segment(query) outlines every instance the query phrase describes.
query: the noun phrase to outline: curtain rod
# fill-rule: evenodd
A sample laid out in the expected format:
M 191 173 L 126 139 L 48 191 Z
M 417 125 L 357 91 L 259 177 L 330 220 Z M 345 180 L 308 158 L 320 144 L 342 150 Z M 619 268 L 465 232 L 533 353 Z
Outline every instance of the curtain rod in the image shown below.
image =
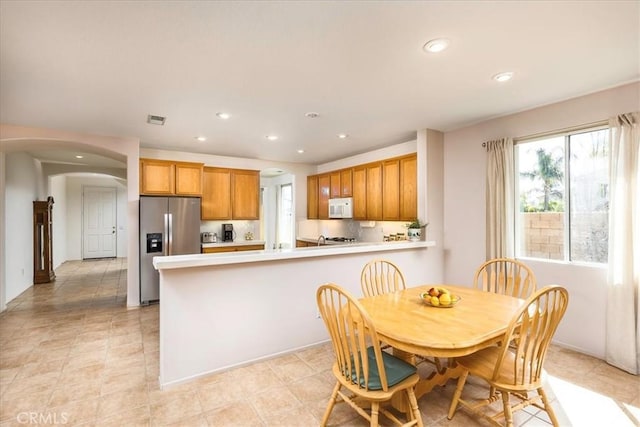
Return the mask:
M 578 131 L 594 127 L 603 126 L 608 125 L 608 120 L 599 120 L 601 121 L 592 122 L 570 127 L 553 130 L 514 138 L 514 143 L 516 142 L 539 138 L 558 134 Z
M 575 126 L 549 131 L 513 138 L 514 143 L 528 140 L 541 138 L 547 136 L 563 133 L 572 132 L 594 127 L 603 126 L 608 125 L 608 120 L 601 120 L 599 121 L 593 122 Z M 486 142 L 483 142 L 481 147 L 486 148 L 487 144 Z

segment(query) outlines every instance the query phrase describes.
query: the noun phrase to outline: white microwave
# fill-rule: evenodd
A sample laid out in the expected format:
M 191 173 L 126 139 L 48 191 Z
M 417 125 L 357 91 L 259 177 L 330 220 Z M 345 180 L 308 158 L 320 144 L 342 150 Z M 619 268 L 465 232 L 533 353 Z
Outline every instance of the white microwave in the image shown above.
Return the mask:
M 329 218 L 353 218 L 353 198 L 334 198 L 329 200 Z

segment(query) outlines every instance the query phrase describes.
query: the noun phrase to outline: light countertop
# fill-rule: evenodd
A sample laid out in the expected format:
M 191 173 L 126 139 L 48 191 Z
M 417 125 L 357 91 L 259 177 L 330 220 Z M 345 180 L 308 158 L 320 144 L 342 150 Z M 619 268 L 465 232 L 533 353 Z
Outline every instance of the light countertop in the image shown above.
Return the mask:
M 153 258 L 153 265 L 158 270 L 234 264 L 285 260 L 294 259 L 320 257 L 369 252 L 379 252 L 418 249 L 425 249 L 436 245 L 436 241 L 397 241 L 395 242 L 370 242 L 342 243 L 338 245 L 316 246 L 312 247 L 270 250 L 259 250 L 205 254 L 178 255 L 172 256 L 159 256 Z M 245 244 L 256 244 L 261 241 L 250 241 Z M 219 242 L 208 245 L 221 245 Z M 225 243 L 230 246 L 230 241 Z

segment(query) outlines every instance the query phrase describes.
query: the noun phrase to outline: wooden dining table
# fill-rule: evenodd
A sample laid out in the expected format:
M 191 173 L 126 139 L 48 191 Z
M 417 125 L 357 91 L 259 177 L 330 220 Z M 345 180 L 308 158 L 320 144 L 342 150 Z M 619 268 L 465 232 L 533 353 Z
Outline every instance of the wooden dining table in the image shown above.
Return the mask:
M 469 354 L 500 342 L 513 316 L 524 303 L 522 299 L 461 286 L 442 284 L 432 284 L 405 289 L 392 293 L 363 298 L 359 300 L 371 318 L 381 341 L 391 345 L 396 356 L 413 363 L 416 355 L 431 357 L 447 360 L 446 365 L 420 380 L 416 387 L 417 398 L 432 390 L 436 385 L 444 385 L 449 379 L 459 377 L 462 369 L 455 364 L 455 358 Z M 452 307 L 438 307 L 430 306 L 421 299 L 420 294 L 435 286 L 445 288 L 462 299 Z M 406 402 L 399 396 L 392 401 L 393 406 L 402 411 L 406 411 Z

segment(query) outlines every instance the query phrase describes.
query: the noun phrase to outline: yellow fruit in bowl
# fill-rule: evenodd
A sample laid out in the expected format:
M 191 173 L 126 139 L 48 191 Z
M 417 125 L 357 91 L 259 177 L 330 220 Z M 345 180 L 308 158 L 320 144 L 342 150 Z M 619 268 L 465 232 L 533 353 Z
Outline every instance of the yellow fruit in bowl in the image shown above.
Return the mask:
M 438 297 L 434 296 L 432 296 L 430 300 L 431 305 L 436 306 L 440 305 L 440 302 Z
M 444 293 L 440 295 L 439 299 L 439 303 L 444 306 L 447 306 L 451 304 L 452 302 L 451 295 L 448 293 Z

